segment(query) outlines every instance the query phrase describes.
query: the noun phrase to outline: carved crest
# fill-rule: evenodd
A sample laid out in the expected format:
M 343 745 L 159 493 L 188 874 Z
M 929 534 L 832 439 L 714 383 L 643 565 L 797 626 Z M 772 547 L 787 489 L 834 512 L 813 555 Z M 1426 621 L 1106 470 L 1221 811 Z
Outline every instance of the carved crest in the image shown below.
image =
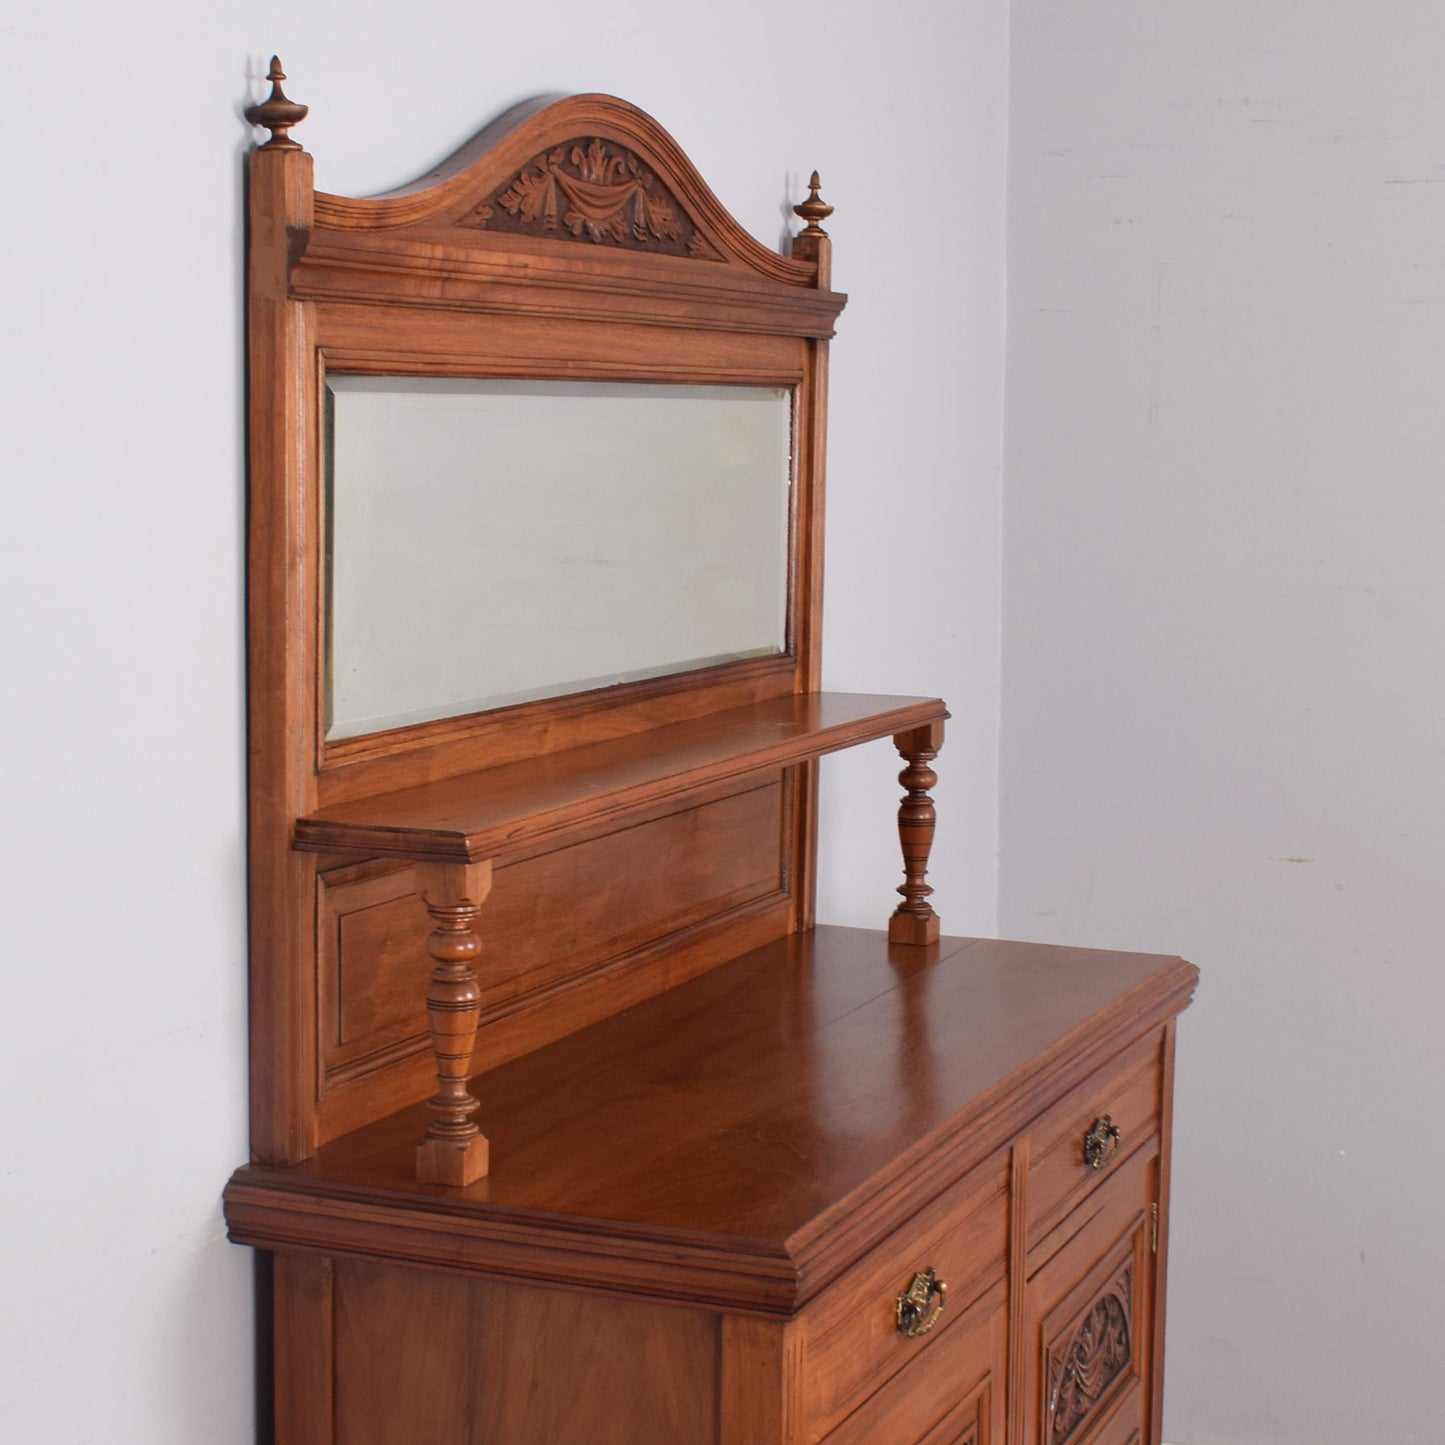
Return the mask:
M 1094 1303 L 1061 1345 L 1049 1349 L 1049 1445 L 1062 1445 L 1094 1409 L 1114 1381 L 1128 1369 L 1132 1356 L 1131 1328 L 1132 1268 L 1126 1268 L 1106 1291 Z
M 500 232 L 544 234 L 640 250 L 718 260 L 717 253 L 687 217 L 678 202 L 632 152 L 595 138 L 576 138 L 540 154 L 464 219 L 463 224 Z

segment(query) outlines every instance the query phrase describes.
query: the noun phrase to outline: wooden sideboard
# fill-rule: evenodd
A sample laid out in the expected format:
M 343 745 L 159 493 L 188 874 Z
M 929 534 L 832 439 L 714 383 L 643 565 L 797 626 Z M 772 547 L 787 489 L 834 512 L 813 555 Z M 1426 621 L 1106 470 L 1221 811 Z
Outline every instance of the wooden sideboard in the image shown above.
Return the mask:
M 945 710 L 939 699 L 820 692 L 821 529 L 827 345 L 844 298 L 829 290 L 830 250 L 816 176 L 791 258 L 774 257 L 740 230 L 657 123 L 623 102 L 596 96 L 516 108 L 422 184 L 367 202 L 315 193 L 277 65 L 272 96 L 249 113 L 272 137 L 251 156 L 249 237 L 252 1157 L 225 1190 L 230 1237 L 260 1250 L 267 1437 L 283 1445 L 598 1445 L 645 1440 L 670 1445 L 1158 1445 L 1174 1028 L 1197 976 L 1179 959 L 942 936 L 926 880 Z M 785 504 L 776 644 L 486 706 L 452 702 L 407 720 L 337 726 L 341 571 L 340 376 L 408 399 L 440 377 L 447 398 L 515 384 L 666 387 L 705 407 L 712 387 L 783 409 Z M 816 772 L 825 753 L 884 739 L 901 754 L 901 903 L 878 931 L 815 925 Z M 466 630 L 498 625 L 461 603 L 418 628 L 417 650 L 463 659 Z M 682 461 L 677 481 L 688 512 L 722 486 Z M 454 538 L 430 537 L 419 570 L 457 571 Z

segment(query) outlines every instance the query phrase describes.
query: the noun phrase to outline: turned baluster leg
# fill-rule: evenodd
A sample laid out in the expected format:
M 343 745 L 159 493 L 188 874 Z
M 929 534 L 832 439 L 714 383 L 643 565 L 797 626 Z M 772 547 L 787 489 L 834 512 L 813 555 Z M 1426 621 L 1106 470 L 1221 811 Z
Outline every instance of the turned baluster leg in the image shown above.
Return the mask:
M 937 782 L 937 775 L 929 766 L 943 743 L 943 726 L 940 722 L 894 736 L 894 744 L 907 763 L 898 780 L 908 790 L 900 803 L 898 823 L 905 878 L 897 890 L 903 899 L 889 920 L 888 936 L 891 943 L 922 945 L 936 942 L 940 935 L 940 919 L 927 901 L 933 890 L 925 881 L 936 821 L 936 812 L 929 791 Z
M 479 1020 L 481 991 L 471 965 L 482 949 L 473 924 L 491 888 L 491 862 L 472 864 L 422 864 L 417 869 L 423 900 L 435 927 L 428 940 L 428 951 L 436 963 L 427 993 L 427 1012 L 438 1086 L 436 1094 L 428 1101 L 435 1115 L 417 1151 L 416 1177 L 424 1182 L 467 1186 L 486 1175 L 489 1164 L 488 1142 L 471 1116 L 479 1106 L 468 1087 L 473 1048 Z

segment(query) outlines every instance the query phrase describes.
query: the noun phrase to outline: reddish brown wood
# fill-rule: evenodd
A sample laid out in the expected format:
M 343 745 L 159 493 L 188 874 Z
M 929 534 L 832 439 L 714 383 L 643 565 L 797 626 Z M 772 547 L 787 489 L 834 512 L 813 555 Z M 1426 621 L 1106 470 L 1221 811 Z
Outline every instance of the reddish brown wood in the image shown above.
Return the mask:
M 922 1208 L 899 1229 L 865 1255 L 804 1312 L 803 1392 L 809 1418 L 821 1432 L 831 1429 L 916 1360 L 936 1354 L 945 1335 L 965 1327 L 985 1295 L 1002 1296 L 1007 1270 L 1008 1178 L 1006 1156 L 999 1150 Z M 924 1336 L 905 1338 L 897 1326 L 897 1299 L 917 1273 L 932 1268 L 946 1287 L 946 1302 L 937 1322 Z
M 1177 1035 L 1177 1019 L 1172 1019 L 1164 1026 L 1161 1069 L 1160 1131 L 1163 1141 L 1157 1167 L 1154 1276 L 1153 1287 L 1153 1331 L 1148 1382 L 1150 1400 L 1149 1425 L 1145 1440 L 1161 1441 L 1164 1392 L 1166 1291 L 1168 1267 L 1172 1152 L 1171 1148 L 1175 1062 Z
M 1026 1369 L 1022 1387 L 1025 1440 L 1060 1445 L 1070 1438 L 1123 1442 L 1148 1429 L 1154 1296 L 1149 1207 L 1155 1192 L 1155 1160 L 1152 1152 L 1137 1155 L 1093 1193 L 1088 1206 L 1076 1211 L 1071 1227 L 1055 1231 L 1039 1251 L 1025 1290 L 1024 1324 Z
M 272 56 L 267 80 L 271 82 L 271 90 L 266 101 L 247 108 L 244 115 L 254 125 L 269 129 L 272 135 L 262 148 L 269 149 L 300 149 L 299 143 L 289 137 L 290 128 L 303 120 L 308 112 L 307 106 L 290 101 L 283 92 L 280 82 L 287 79 L 277 56 Z
M 719 1323 L 715 1316 L 642 1302 L 344 1259 L 336 1264 L 336 1372 L 341 1385 L 328 1431 L 312 1439 L 349 1445 L 440 1445 L 498 1441 L 513 1445 L 543 1445 L 583 1438 L 598 1445 L 699 1441 L 712 1437 L 718 1410 Z
M 657 939 L 667 939 L 671 984 L 684 977 L 699 929 L 716 929 L 718 918 L 762 905 L 772 914 L 786 905 L 785 799 L 779 782 L 772 781 L 641 822 L 635 826 L 513 861 L 495 870 L 493 892 L 474 924 L 483 948 L 481 1039 L 477 1055 L 489 1067 L 526 1050 L 508 1041 L 517 1015 L 541 1015 L 544 1027 L 563 1011 L 547 1003 L 560 984 L 576 1004 L 584 978 L 611 979 L 614 987 L 632 989 L 613 975 Z M 416 988 L 428 965 L 424 931 L 417 928 L 419 884 L 414 865 L 372 859 L 323 873 L 320 900 L 321 1013 L 327 1023 L 318 1085 L 323 1115 L 340 1106 L 340 1096 L 379 1085 L 383 1073 L 400 1098 L 420 1098 L 431 1086 L 430 1056 Z M 558 1037 L 597 1017 L 573 1016 L 570 1006 L 557 1020 Z M 556 925 L 557 899 L 570 899 L 565 930 Z M 398 1071 L 420 1064 L 409 1092 Z M 528 1029 L 528 1047 L 552 1040 Z M 321 1119 L 322 1138 L 338 1132 Z
M 334 1408 L 333 1263 L 329 1256 L 280 1250 L 274 1257 L 272 1282 L 275 1395 L 274 1445 L 312 1445 L 329 1440 Z
M 934 890 L 925 881 L 936 825 L 936 812 L 929 790 L 937 784 L 937 774 L 927 765 L 936 757 L 943 740 L 942 720 L 895 736 L 893 742 L 908 764 L 898 778 L 907 791 L 899 807 L 898 826 L 906 880 L 897 890 L 904 897 L 889 920 L 889 941 L 900 944 L 923 945 L 938 941 L 941 921 L 927 900 Z
M 600 822 L 620 823 L 665 799 L 758 774 L 895 732 L 901 726 L 946 715 L 938 699 L 824 693 L 797 695 L 567 752 L 336 806 L 297 820 L 294 837 L 297 849 L 444 862 L 499 858 L 542 841 L 560 841 Z
M 830 291 L 819 259 L 779 257 L 745 235 L 661 127 L 625 102 L 598 96 L 516 107 L 423 181 L 384 198 L 357 201 L 313 192 L 310 159 L 289 134 L 301 111 L 279 89 L 252 112 L 275 136 L 252 155 L 248 235 L 251 429 L 249 595 L 253 1052 L 253 1151 L 258 1160 L 300 1161 L 324 1138 L 415 1100 L 420 1074 L 411 1063 L 375 1073 L 337 1101 L 325 1080 L 333 1018 L 316 1010 L 326 989 L 315 908 L 319 875 L 355 853 L 309 856 L 291 851 L 296 820 L 412 787 L 428 788 L 512 763 L 532 770 L 550 756 L 817 689 L 825 346 L 845 298 Z M 789 654 L 331 744 L 324 741 L 324 501 L 319 483 L 323 385 L 328 367 L 352 372 L 752 383 L 796 389 Z M 605 987 L 589 947 L 553 982 L 543 1017 L 519 1018 L 508 1047 L 546 1041 L 732 954 L 812 920 L 813 794 L 810 779 L 788 790 L 783 830 L 791 842 L 782 898 L 744 907 L 721 896 L 713 917 L 689 922 L 674 965 L 659 953 L 665 933 L 636 938 L 629 954 L 609 961 Z M 585 231 L 498 233 L 484 215 L 530 166 L 580 137 L 601 145 L 635 181 L 673 208 L 690 255 L 624 247 Z M 560 845 L 638 821 L 669 800 L 657 796 L 614 818 L 574 816 Z M 578 925 L 563 909 L 541 918 L 544 941 L 561 960 Z M 727 845 L 763 856 L 776 844 L 772 819 Z M 693 777 L 699 801 L 713 783 Z
M 1024 1290 L 1019 1283 L 1027 1278 L 1027 1226 L 1025 1217 L 1029 1199 L 1027 1186 L 1030 1158 L 1030 1138 L 1025 1134 L 1013 1142 L 1010 1152 L 1009 1288 L 1008 1307 L 1008 1380 L 1012 1383 L 999 1414 L 1006 1414 L 1005 1439 L 1014 1442 L 1024 1441 L 1024 1392 L 1022 1385 L 1026 1370 Z
M 1138 1149 L 1153 1146 L 1159 1134 L 1161 1081 L 1158 1033 L 1141 1039 L 1061 1100 L 1032 1130 L 1030 1163 L 1028 1231 L 1031 1240 L 1047 1232 L 1107 1176 L 1118 1171 Z M 1121 1132 L 1116 1150 L 1099 1169 L 1091 1168 L 1084 1158 L 1083 1139 L 1095 1121 L 1107 1115 Z
M 812 244 L 815 238 L 826 237 L 828 233 L 821 229 L 820 222 L 828 218 L 835 208 L 821 200 L 819 195 L 820 183 L 819 173 L 814 169 L 809 180 L 809 197 L 793 207 L 794 212 L 807 223 L 803 231 L 794 239 L 793 249 L 794 257 L 798 257 L 800 242 L 805 247 Z
M 475 928 L 477 916 L 491 889 L 491 863 L 483 862 L 464 865 L 423 864 L 416 869 L 426 909 L 435 925 L 427 946 L 436 965 L 425 997 L 438 1090 L 427 1103 L 434 1115 L 416 1154 L 417 1177 L 420 1181 L 461 1186 L 471 1184 L 488 1172 L 488 1142 L 471 1116 L 479 1106 L 468 1087 L 482 994 L 472 964 L 482 950 Z
M 316 667 L 317 636 L 311 622 L 317 590 L 316 461 L 307 431 L 315 412 L 313 320 L 286 295 L 291 236 L 310 227 L 313 211 L 312 159 L 299 147 L 264 147 L 251 154 L 248 167 L 249 231 L 247 283 L 249 384 L 247 614 L 248 700 L 248 881 L 250 905 L 251 1149 L 255 1159 L 279 1163 L 303 1157 L 314 1145 L 315 978 L 307 963 L 314 951 L 314 865 L 289 847 L 293 822 L 317 805 L 313 767 L 314 699 L 304 684 Z
M 880 1445 L 884 1442 L 907 1442 L 911 1445 L 1005 1445 L 1003 1404 L 1007 1385 L 1005 1288 L 1001 1280 L 946 1334 L 916 1342 L 916 1357 L 827 1437 L 827 1445 Z
M 890 948 L 881 933 L 823 928 L 767 946 L 626 1012 L 480 1076 L 481 1122 L 493 1145 L 488 1179 L 442 1199 L 412 1178 L 409 1148 L 426 1124 L 421 1105 L 335 1140 L 295 1169 L 241 1171 L 247 1214 L 241 1237 L 280 1244 L 346 1238 L 396 1258 L 503 1258 L 503 1239 L 541 1251 L 532 1267 L 549 1275 L 558 1271 L 525 1226 L 530 1219 L 567 1255 L 571 1277 L 629 1278 L 640 1291 L 660 1289 L 659 1272 L 674 1281 L 672 1298 L 732 1301 L 769 1313 L 810 1299 L 915 1212 L 1118 1055 L 1122 1041 L 1150 1036 L 1189 999 L 1196 971 L 1174 959 L 979 940 L 944 940 L 935 951 Z M 838 1146 L 839 1119 L 847 1119 L 847 1148 Z
M 801 1445 L 808 1422 L 799 1398 L 803 1373 L 800 1332 L 796 1326 L 777 1320 L 730 1314 L 721 1317 L 720 1401 L 721 1410 L 716 1437 L 717 1445 L 754 1445 L 762 1440 L 782 1445 Z
M 253 1163 L 225 1192 L 231 1237 L 276 1251 L 277 1433 L 282 1445 L 657 1440 L 735 1445 L 1021 1444 L 1042 1418 L 1040 1350 L 1068 1348 L 1166 1196 L 1173 1020 L 1196 978 L 1179 960 L 940 938 L 926 883 L 944 705 L 932 698 L 861 698 L 820 693 L 827 345 L 845 298 L 831 291 L 831 246 L 815 175 L 789 259 L 747 238 L 655 121 L 609 96 L 516 107 L 425 180 L 373 201 L 317 195 L 276 63 L 271 98 L 250 111 L 273 135 L 251 158 L 248 278 L 250 436 L 249 619 Z M 787 654 L 328 743 L 322 401 L 327 374 L 585 378 L 791 387 L 795 399 Z M 905 880 L 889 934 L 813 928 L 818 757 L 887 734 L 907 759 L 900 824 Z M 1157 1415 L 1162 1272 L 1149 1254 L 1133 1276 L 1141 1341 L 1134 1376 L 1089 1419 L 1100 1443 Z M 897 1335 L 894 1303 L 913 1273 L 933 1267 L 949 1281 L 947 1313 L 921 1341 Z M 1120 1119 L 1129 1142 L 1103 1173 L 1078 1174 L 1079 1115 Z M 418 892 L 437 926 L 424 943 Z
M 788 933 L 788 896 L 772 894 L 757 901 L 730 908 L 663 938 L 632 946 L 595 967 L 564 973 L 558 983 L 528 997 L 484 1009 L 474 1055 L 493 1067 L 537 1050 L 710 970 L 742 947 L 761 946 Z M 434 1087 L 434 1070 L 414 983 L 411 994 L 413 1015 L 422 1021 L 395 1053 L 385 1050 L 328 1087 L 317 1112 L 318 1142 L 326 1142 L 364 1126 L 412 1101 L 423 1099 Z
M 933 950 L 891 948 L 881 933 L 825 928 L 769 946 L 632 1010 L 484 1075 L 482 1111 L 495 1148 L 493 1172 L 465 1190 L 417 1184 L 404 1160 L 422 1113 L 412 1109 L 336 1141 L 300 1167 L 242 1169 L 226 1193 L 232 1237 L 271 1247 L 304 1247 L 400 1265 L 398 1289 L 418 1265 L 417 1300 L 437 1269 L 477 1281 L 531 1281 L 560 1304 L 559 1284 L 714 1313 L 723 1331 L 716 1379 L 687 1365 L 688 1397 L 725 1399 L 715 1437 L 730 1444 L 815 1441 L 833 1421 L 849 1440 L 888 1439 L 894 1421 L 910 1440 L 960 1421 L 999 1445 L 1011 1402 L 1026 1403 L 1005 1381 L 1039 1378 L 1032 1362 L 1043 1320 L 1097 1267 L 1124 1225 L 1157 1196 L 1158 1132 L 1108 1172 L 1087 1171 L 1065 1214 L 1030 1192 L 1051 1173 L 1028 1168 L 1032 1138 L 1046 1163 L 1080 1111 L 1101 1102 L 1128 1118 L 1142 1060 L 1154 1057 L 1157 1088 L 1160 1030 L 1191 994 L 1195 971 L 1176 960 L 977 940 L 946 940 Z M 951 1285 L 945 1322 L 921 1341 L 894 1339 L 890 1313 L 911 1272 L 935 1265 Z M 424 1391 L 431 1402 L 457 1400 L 451 1354 L 416 1349 L 392 1391 Z M 357 1420 L 371 1416 L 374 1382 L 359 1360 L 337 1374 L 339 1407 Z M 597 1342 L 600 1319 L 569 1333 L 548 1313 L 549 1333 L 526 1346 L 537 1361 Z M 630 1355 L 602 1352 L 620 1398 L 647 1388 Z M 1003 1371 L 1004 1272 L 1020 1311 L 1013 1368 Z M 1142 1315 L 1140 1370 L 1147 1375 L 1153 1316 Z M 963 1407 L 987 1367 L 985 1413 Z M 955 1396 L 925 1360 L 963 1362 L 946 1368 Z M 495 1387 L 509 1400 L 518 1353 Z M 1049 1281 L 1025 1308 L 1024 1278 Z M 1026 1244 L 1027 1219 L 1049 1231 Z

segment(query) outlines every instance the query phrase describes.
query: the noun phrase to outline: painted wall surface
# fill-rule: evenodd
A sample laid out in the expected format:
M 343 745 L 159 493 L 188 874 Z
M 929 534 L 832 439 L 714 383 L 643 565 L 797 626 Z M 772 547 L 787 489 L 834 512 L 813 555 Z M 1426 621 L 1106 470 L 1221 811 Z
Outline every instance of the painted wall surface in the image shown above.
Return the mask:
M 1015 0 L 1012 45 L 1000 931 L 1008 934 L 1185 953 L 1204 971 L 1198 1002 L 1181 1022 L 1165 1438 L 1183 1445 L 1400 1445 L 1444 1439 L 1436 1357 L 1445 1326 L 1445 1251 L 1440 1244 L 1445 977 L 1439 962 L 1445 847 L 1445 404 L 1445 105 L 1439 80 L 1445 11 L 1413 2 Z
M 994 909 L 1006 0 L 962 6 L 902 0 L 884 16 L 862 3 L 700 5 L 659 0 L 593 5 L 263 3 L 227 8 L 159 0 L 134 8 L 66 0 L 0 0 L 0 88 L 10 218 L 0 230 L 5 497 L 5 670 L 4 1049 L 0 1051 L 0 1439 L 63 1445 L 241 1445 L 253 1438 L 249 1255 L 223 1242 L 218 1193 L 246 1151 L 242 573 L 242 157 L 252 138 L 240 115 L 275 48 L 312 114 L 299 131 L 325 190 L 366 195 L 418 175 L 512 101 L 546 91 L 611 90 L 657 115 L 744 225 L 773 245 L 815 165 L 835 206 L 836 285 L 854 293 L 834 352 L 827 676 L 831 687 L 944 693 L 957 719 L 939 799 L 948 819 L 934 877 L 951 928 L 990 932 Z M 895 757 L 886 746 L 834 768 L 824 806 L 823 915 L 878 924 L 896 901 Z

